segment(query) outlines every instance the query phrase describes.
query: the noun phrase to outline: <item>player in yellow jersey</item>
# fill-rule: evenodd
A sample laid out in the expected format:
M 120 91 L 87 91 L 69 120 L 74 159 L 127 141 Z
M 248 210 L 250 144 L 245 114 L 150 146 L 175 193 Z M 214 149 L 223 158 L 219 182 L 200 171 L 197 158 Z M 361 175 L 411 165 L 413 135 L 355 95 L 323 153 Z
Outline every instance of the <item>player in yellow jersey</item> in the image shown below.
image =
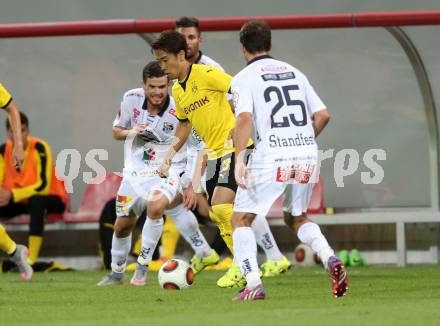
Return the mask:
M 21 135 L 21 127 L 19 111 L 10 93 L 5 89 L 0 82 L 0 108 L 7 112 L 10 125 L 14 140 L 14 144 L 19 144 L 19 146 L 14 146 L 13 151 L 13 158 L 17 170 L 20 170 L 25 157 L 23 147 L 23 141 Z M 0 223 L 0 250 L 9 255 L 11 259 L 18 267 L 23 280 L 31 280 L 33 275 L 33 271 L 27 260 L 28 251 L 26 247 L 15 243 L 8 235 L 4 227 Z M 6 200 L 6 196 L 3 196 L 3 192 L 0 192 L 0 206 Z
M 185 17 L 176 18 L 176 30 L 185 37 L 187 45 L 187 60 L 191 63 L 207 65 L 216 67 L 224 71 L 223 67 L 217 62 L 209 57 L 200 50 L 200 46 L 202 41 L 201 33 L 198 19 L 194 17 Z M 171 218 L 166 218 L 161 241 L 162 256 L 161 260 L 153 261 L 154 262 L 161 262 L 165 259 L 173 258 L 180 235 Z M 195 214 L 201 224 L 205 222 L 200 220 L 208 217 L 209 207 L 209 199 L 212 198 L 212 193 L 206 193 L 203 191 L 197 195 L 197 212 L 207 212 L 203 217 L 199 214 Z M 211 246 L 217 253 L 221 254 L 227 248 L 217 229 Z M 229 256 L 211 268 L 220 269 L 228 269 L 233 261 Z M 195 157 L 198 155 L 198 149 L 190 145 L 188 155 Z M 203 142 L 201 142 L 198 147 L 203 147 Z M 213 187 L 211 187 L 210 191 L 214 191 Z
M 176 103 L 176 116 L 180 120 L 175 133 L 177 141 L 171 148 L 160 172 L 165 175 L 168 171 L 169 163 L 175 152 L 179 150 L 187 140 L 192 128 L 199 134 L 206 146 L 208 158 L 207 169 L 207 190 L 214 187 L 211 203 L 210 218 L 219 227 L 221 235 L 231 252 L 233 251 L 231 232 L 232 231 L 231 220 L 234 199 L 237 186 L 234 176 L 234 149 L 232 141 L 232 131 L 235 125 L 235 118 L 226 95 L 229 91 L 232 77 L 217 68 L 205 65 L 193 64 L 187 61 L 187 45 L 184 37 L 176 31 L 164 31 L 152 45 L 155 56 L 170 79 L 178 79 L 171 90 Z M 191 208 L 195 201 L 195 194 L 192 188 L 185 193 L 185 201 Z M 239 271 L 234 264 L 236 272 L 234 277 L 237 281 L 243 279 Z M 219 280 L 218 285 L 222 286 L 223 278 Z M 248 145 L 253 145 L 250 139 Z

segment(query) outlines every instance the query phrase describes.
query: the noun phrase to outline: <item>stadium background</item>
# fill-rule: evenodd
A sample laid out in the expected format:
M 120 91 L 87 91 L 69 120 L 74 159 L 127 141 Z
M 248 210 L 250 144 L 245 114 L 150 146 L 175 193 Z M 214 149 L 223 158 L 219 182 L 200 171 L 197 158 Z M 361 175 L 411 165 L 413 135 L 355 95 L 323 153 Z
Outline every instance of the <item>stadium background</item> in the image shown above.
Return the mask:
M 354 149 L 359 152 L 361 159 L 358 171 L 344 179 L 345 187 L 337 188 L 334 179 L 333 160 L 325 161 L 322 168 L 326 207 L 365 209 L 400 207 L 427 207 L 431 206 L 428 136 L 427 122 L 423 102 L 414 72 L 404 52 L 394 38 L 382 28 L 362 29 L 274 30 L 274 56 L 292 63 L 307 74 L 333 115 L 332 121 L 319 141 L 321 149 L 335 149 L 335 154 L 343 149 Z M 123 146 L 111 138 L 111 124 L 118 109 L 122 92 L 139 85 L 141 66 L 152 58 L 148 45 L 138 35 L 55 37 L 45 38 L 1 39 L 0 74 L 22 109 L 29 115 L 32 134 L 48 140 L 53 148 L 55 157 L 63 149 L 75 147 L 82 155 L 80 174 L 73 184 L 72 209 L 77 208 L 85 185 L 82 180 L 83 172 L 91 171 L 83 161 L 90 149 L 104 149 L 108 151 L 108 160 L 99 162 L 109 171 L 120 171 L 122 166 Z M 32 2 L 18 0 L 1 3 L 0 19 L 2 23 L 124 18 L 157 18 L 190 15 L 201 17 L 240 15 L 267 15 L 399 10 L 440 9 L 439 1 L 315 1 L 306 3 L 298 1 L 276 1 L 276 4 L 262 1 L 237 1 L 227 0 L 205 5 L 204 1 L 116 1 L 66 1 L 43 0 Z M 422 56 L 429 75 L 436 102 L 440 104 L 440 71 L 438 38 L 434 27 L 409 27 L 404 30 L 409 34 Z M 230 74 L 235 74 L 245 65 L 239 49 L 237 32 L 204 33 L 202 50 L 220 62 Z M 384 180 L 379 185 L 362 185 L 360 173 L 369 171 L 362 161 L 363 152 L 372 148 L 381 148 L 387 152 L 387 160 L 379 162 L 385 172 Z M 378 237 L 392 246 L 391 232 L 381 227 Z M 426 236 L 418 235 L 413 238 L 420 242 Z M 370 228 L 370 236 L 379 233 Z

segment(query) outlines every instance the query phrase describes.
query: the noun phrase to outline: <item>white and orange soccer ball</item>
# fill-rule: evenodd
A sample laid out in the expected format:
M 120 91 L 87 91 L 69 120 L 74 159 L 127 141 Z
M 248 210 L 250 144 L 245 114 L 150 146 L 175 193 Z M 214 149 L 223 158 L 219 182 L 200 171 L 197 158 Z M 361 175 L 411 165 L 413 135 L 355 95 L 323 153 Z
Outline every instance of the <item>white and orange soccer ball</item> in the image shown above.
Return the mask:
M 294 263 L 296 266 L 303 267 L 310 267 L 314 266 L 322 264 L 321 263 L 321 261 L 318 255 L 314 253 L 311 247 L 305 244 L 300 243 L 295 249 L 294 254 Z
M 194 274 L 192 269 L 187 262 L 179 259 L 170 259 L 163 264 L 160 269 L 158 273 L 158 281 L 160 285 L 163 289 L 168 289 L 179 290 L 184 289 L 190 287 L 193 282 L 194 278 Z

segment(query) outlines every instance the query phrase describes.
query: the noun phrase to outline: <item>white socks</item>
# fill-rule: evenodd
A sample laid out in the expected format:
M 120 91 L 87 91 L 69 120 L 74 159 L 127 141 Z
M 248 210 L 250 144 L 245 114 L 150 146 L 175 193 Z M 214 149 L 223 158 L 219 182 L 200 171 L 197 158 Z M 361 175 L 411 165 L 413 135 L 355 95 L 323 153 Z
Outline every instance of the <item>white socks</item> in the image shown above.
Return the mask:
M 139 254 L 137 262 L 141 265 L 147 265 L 152 259 L 153 254 L 162 234 L 163 228 L 163 218 L 156 219 L 152 219 L 147 216 L 147 217 L 142 230 L 142 245 L 140 254 Z
M 257 249 L 256 240 L 252 228 L 248 227 L 240 227 L 235 229 L 233 233 L 234 256 L 234 260 L 238 265 L 243 275 L 246 279 L 248 288 L 253 288 L 261 284 L 261 280 L 259 274 L 259 269 L 257 261 Z
M 322 233 L 318 225 L 311 222 L 309 222 L 302 225 L 298 230 L 297 236 L 301 242 L 306 244 L 310 246 L 313 250 L 320 258 L 325 268 L 327 268 L 328 259 L 332 256 L 334 256 L 334 252 L 329 245 L 326 239 Z
M 114 273 L 124 273 L 126 265 L 127 257 L 130 251 L 132 242 L 132 237 L 131 233 L 128 237 L 122 238 L 117 238 L 114 232 L 112 240 L 111 257 L 112 257 L 111 268 Z
M 256 215 L 252 223 L 251 227 L 255 235 L 256 241 L 259 246 L 264 250 L 267 260 L 272 260 L 277 261 L 282 260 L 284 256 L 280 251 L 275 240 L 271 231 L 269 225 L 265 216 L 261 215 Z
M 166 215 L 172 218 L 177 228 L 180 232 L 183 237 L 190 245 L 194 251 L 197 257 L 202 258 L 210 256 L 212 252 L 212 250 L 199 228 L 198 222 L 196 218 L 192 212 L 185 208 L 183 204 L 180 205 L 172 209 L 164 211 Z

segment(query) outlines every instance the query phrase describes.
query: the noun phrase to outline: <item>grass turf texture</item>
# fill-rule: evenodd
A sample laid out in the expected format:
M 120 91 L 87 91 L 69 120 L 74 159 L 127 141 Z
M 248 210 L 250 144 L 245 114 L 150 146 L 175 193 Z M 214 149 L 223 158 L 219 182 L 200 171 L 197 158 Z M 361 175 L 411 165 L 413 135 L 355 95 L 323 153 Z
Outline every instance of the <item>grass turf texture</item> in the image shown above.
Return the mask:
M 204 272 L 196 278 L 192 288 L 181 291 L 163 290 L 159 287 L 155 273 L 150 273 L 148 284 L 144 287 L 128 287 L 129 275 L 126 275 L 126 283 L 122 286 L 98 288 L 94 285 L 106 274 L 102 272 L 75 272 L 37 273 L 31 283 L 22 283 L 16 273 L 0 274 L 0 325 L 136 325 L 209 325 L 361 325 L 440 325 L 440 266 L 403 268 L 377 267 L 349 269 L 350 289 L 347 296 L 336 299 L 331 296 L 329 278 L 321 268 L 294 269 L 277 278 L 263 279 L 268 298 L 264 301 L 244 302 L 232 302 L 231 299 L 238 289 L 219 289 L 215 284 L 220 272 Z

